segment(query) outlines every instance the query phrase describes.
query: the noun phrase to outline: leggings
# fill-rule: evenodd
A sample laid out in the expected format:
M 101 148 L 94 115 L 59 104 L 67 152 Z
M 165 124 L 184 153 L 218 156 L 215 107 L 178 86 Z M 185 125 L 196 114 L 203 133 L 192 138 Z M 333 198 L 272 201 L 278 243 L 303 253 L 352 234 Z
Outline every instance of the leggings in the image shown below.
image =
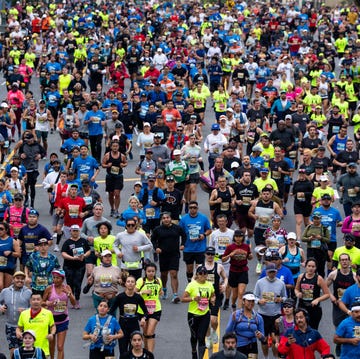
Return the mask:
M 66 279 L 67 284 L 69 285 L 73 292 L 76 300 L 80 300 L 81 287 L 82 283 L 85 273 L 85 265 L 79 268 L 72 268 L 65 266 L 64 268 Z
M 210 322 L 210 310 L 205 314 L 200 316 L 192 314 L 193 313 L 188 313 L 188 323 L 190 330 L 191 336 L 190 340 L 191 344 L 192 352 L 196 352 L 198 345 L 198 359 L 202 359 L 205 351 L 205 341 L 206 333 L 208 329 Z
M 119 319 L 119 323 L 124 335 L 121 339 L 118 340 L 120 355 L 120 356 L 129 351 L 130 349 L 130 336 L 132 332 L 141 330 L 139 324 L 137 316 L 136 318 L 131 318 L 127 319 L 120 317 Z
M 39 177 L 39 173 L 38 171 L 34 171 L 32 172 L 27 172 L 27 180 L 25 184 L 26 194 L 26 199 L 25 203 L 27 203 L 29 194 L 30 192 L 31 206 L 32 207 L 34 207 L 34 203 L 36 191 L 35 188 L 37 180 L 38 175 Z
M 98 163 L 101 163 L 101 146 L 103 135 L 96 135 L 94 136 L 89 136 L 91 149 L 92 156 L 96 159 Z

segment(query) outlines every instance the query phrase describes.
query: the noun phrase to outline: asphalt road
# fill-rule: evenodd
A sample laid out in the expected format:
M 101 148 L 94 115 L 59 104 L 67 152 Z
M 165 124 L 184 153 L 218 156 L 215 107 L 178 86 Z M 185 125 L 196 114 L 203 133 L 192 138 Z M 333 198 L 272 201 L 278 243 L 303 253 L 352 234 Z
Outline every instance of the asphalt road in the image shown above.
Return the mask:
M 175 358 L 191 358 L 190 335 L 187 323 L 187 304 L 171 304 L 170 299 L 163 302 L 162 318 L 158 325 L 156 337 L 155 357 L 160 358 L 170 357 Z M 94 312 L 90 293 L 81 297 L 81 310 L 70 310 L 70 325 L 65 346 L 65 358 L 82 359 L 88 357 L 88 349 L 83 349 L 82 332 L 87 320 Z M 137 177 L 135 173 L 135 168 L 138 162 L 138 150 L 134 148 L 134 160 L 129 162 L 125 172 L 125 185 L 121 195 L 122 200 L 120 210 L 125 210 L 127 206 L 127 200 L 132 191 L 134 182 Z M 40 213 L 40 222 L 51 230 L 51 219 L 48 213 L 49 208 L 46 191 L 38 186 L 35 204 Z M 320 331 L 333 347 L 332 340 L 334 331 L 331 319 L 331 302 L 322 303 L 323 311 L 323 318 L 320 325 Z M 105 216 L 109 218 L 110 212 L 105 191 L 104 180 L 105 171 L 103 169 L 98 178 L 99 186 L 98 190 L 105 204 Z M 283 223 L 285 228 L 289 231 L 295 231 L 295 221 L 292 212 L 292 199 L 287 206 L 288 214 Z M 208 195 L 198 188 L 198 198 L 201 212 L 209 215 L 208 200 Z M 48 153 L 55 152 L 59 153 L 60 143 L 60 136 L 55 133 L 49 136 L 49 149 Z M 8 355 L 7 345 L 5 337 L 4 320 L 0 318 L 0 351 Z M 220 317 L 220 334 L 223 334 L 230 314 L 229 310 L 225 311 L 221 310 Z M 179 293 L 182 293 L 186 285 L 185 270 L 185 264 L 181 261 Z M 254 288 L 257 278 L 255 271 L 255 262 L 250 264 L 250 282 L 248 286 L 249 291 Z M 205 136 L 209 131 L 210 125 L 214 120 L 213 112 L 208 110 L 206 116 Z M 40 97 L 37 78 L 34 78 L 31 88 L 37 101 Z M 5 86 L 0 86 L 0 100 L 6 97 Z M 111 220 L 116 233 L 122 230 L 115 225 L 115 220 Z M 343 212 L 341 206 L 337 200 L 334 205 Z M 339 231 L 338 244 L 342 245 L 341 234 Z M 41 170 L 46 162 L 41 160 Z M 41 183 L 40 175 L 37 183 Z M 258 358 L 263 358 L 261 353 Z

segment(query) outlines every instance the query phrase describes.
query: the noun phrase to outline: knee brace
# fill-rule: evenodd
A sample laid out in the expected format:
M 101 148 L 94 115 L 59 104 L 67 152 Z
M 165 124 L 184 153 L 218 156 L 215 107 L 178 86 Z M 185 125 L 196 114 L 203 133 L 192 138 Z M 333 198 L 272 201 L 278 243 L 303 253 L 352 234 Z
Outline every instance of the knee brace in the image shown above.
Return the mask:
M 144 338 L 147 339 L 154 339 L 156 335 L 157 334 L 149 335 L 145 335 L 144 333 Z

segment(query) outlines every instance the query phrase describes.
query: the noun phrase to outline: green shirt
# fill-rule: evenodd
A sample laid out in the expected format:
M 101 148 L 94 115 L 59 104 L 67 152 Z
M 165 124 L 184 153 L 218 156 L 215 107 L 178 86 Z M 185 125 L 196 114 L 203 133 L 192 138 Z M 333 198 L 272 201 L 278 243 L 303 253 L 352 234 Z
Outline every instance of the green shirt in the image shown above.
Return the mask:
M 212 296 L 214 292 L 214 288 L 213 284 L 208 281 L 202 284 L 199 283 L 195 280 L 194 280 L 188 284 L 185 290 L 190 296 L 192 298 L 199 296 L 201 297 L 199 302 L 192 300 L 189 304 L 188 312 L 192 314 L 199 315 L 205 315 L 209 310 L 209 303 Z

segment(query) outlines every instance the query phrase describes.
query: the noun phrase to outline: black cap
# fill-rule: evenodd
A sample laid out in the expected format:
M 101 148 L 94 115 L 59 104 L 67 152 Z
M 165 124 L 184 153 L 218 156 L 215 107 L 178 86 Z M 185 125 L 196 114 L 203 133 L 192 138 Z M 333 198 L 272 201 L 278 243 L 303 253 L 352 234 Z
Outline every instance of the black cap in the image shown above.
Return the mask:
M 207 247 L 205 252 L 208 253 L 215 254 L 216 252 L 215 248 L 211 246 Z
M 207 273 L 207 270 L 205 266 L 204 265 L 200 265 L 196 270 L 196 274 L 205 273 Z
M 325 194 L 321 196 L 321 199 L 324 200 L 331 200 L 331 196 L 329 194 Z
M 290 306 L 295 307 L 295 301 L 291 298 L 287 298 L 283 303 L 283 305 L 292 305 Z
M 353 234 L 349 233 L 348 233 L 344 235 L 344 241 L 348 241 L 355 242 L 355 238 Z
M 244 232 L 241 230 L 238 229 L 234 231 L 234 236 L 245 236 Z

